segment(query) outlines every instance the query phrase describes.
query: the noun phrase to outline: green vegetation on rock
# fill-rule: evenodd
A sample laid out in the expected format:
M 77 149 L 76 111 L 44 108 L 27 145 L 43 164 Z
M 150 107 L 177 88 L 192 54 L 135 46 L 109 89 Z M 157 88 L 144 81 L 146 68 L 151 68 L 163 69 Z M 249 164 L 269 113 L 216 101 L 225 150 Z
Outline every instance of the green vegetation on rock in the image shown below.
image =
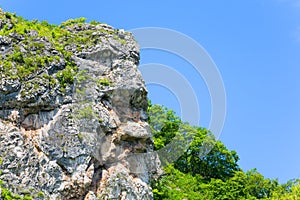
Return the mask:
M 98 80 L 97 84 L 100 86 L 110 86 L 111 84 L 111 82 L 105 77 L 103 78 L 99 80 Z
M 63 71 L 73 69 L 76 71 L 75 64 L 71 57 L 73 54 L 65 50 L 66 45 L 65 41 L 65 37 L 69 36 L 70 32 L 57 26 L 49 24 L 45 21 L 40 22 L 36 20 L 28 21 L 16 15 L 6 12 L 0 14 L 0 23 L 5 24 L 0 30 L 0 35 L 7 38 L 8 42 L 7 52 L 3 55 L 5 58 L 0 60 L 0 71 L 4 73 L 7 78 L 18 79 L 21 81 L 27 80 L 28 77 L 33 74 L 37 74 L 42 71 L 47 69 L 50 65 L 58 64 L 59 61 L 64 60 L 65 64 Z M 51 54 L 56 53 L 56 57 Z
M 0 11 L 0 42 L 2 47 L 0 56 L 3 56 L 0 60 L 0 73 L 5 76 L 2 78 L 20 81 L 21 83 L 33 78 L 39 74 L 43 74 L 49 77 L 50 83 L 53 87 L 58 83 L 63 93 L 68 85 L 73 84 L 78 68 L 74 60 L 74 55 L 79 56 L 81 52 L 89 50 L 95 46 L 101 44 L 101 38 L 99 35 L 108 34 L 122 45 L 126 44 L 126 41 L 118 37 L 117 30 L 107 28 L 107 25 L 99 26 L 101 23 L 94 21 L 90 23 L 86 23 L 86 18 L 71 19 L 58 25 L 52 25 L 45 21 L 34 20 L 30 21 L 26 20 L 19 16 L 6 12 Z M 107 85 L 109 82 L 101 83 Z
M 180 153 L 174 163 L 166 165 L 164 169 L 165 173 L 158 180 L 151 182 L 155 199 L 201 200 L 250 199 L 268 199 L 275 200 L 292 199 L 296 200 L 300 198 L 300 187 L 298 179 L 282 185 L 276 180 L 266 178 L 255 169 L 245 172 L 238 165 L 239 157 L 235 151 L 228 150 L 222 142 L 216 140 L 211 132 L 205 128 L 195 127 L 181 121 L 174 112 L 164 107 L 156 105 L 149 105 L 149 122 L 153 135 L 155 150 L 161 150 L 171 144 L 174 138 L 185 146 L 186 140 L 190 141 L 190 145 Z M 85 18 L 72 19 L 57 25 L 52 25 L 45 21 L 40 22 L 36 20 L 29 21 L 10 13 L 0 11 L 0 40 L 1 46 L 0 73 L 4 81 L 12 80 L 16 83 L 10 92 L 20 91 L 20 97 L 29 99 L 24 100 L 24 105 L 36 102 L 31 100 L 37 97 L 39 93 L 43 94 L 43 90 L 58 88 L 63 94 L 71 85 L 83 83 L 90 79 L 99 87 L 104 88 L 112 85 L 112 81 L 106 78 L 97 79 L 89 76 L 85 70 L 79 70 L 74 57 L 83 58 L 87 52 L 94 52 L 97 45 L 101 47 L 102 40 L 125 45 L 129 41 L 117 35 L 118 31 L 94 21 L 87 23 Z M 94 104 L 86 101 L 80 101 L 77 109 L 69 118 L 77 118 L 76 120 L 94 123 L 96 118 L 100 124 L 103 120 L 98 117 L 99 113 L 95 112 Z M 16 199 L 27 200 L 34 198 L 43 198 L 47 195 L 42 192 L 35 193 L 30 197 L 33 192 L 25 190 L 18 195 L 13 193 L 4 182 L 0 180 L 1 199 L 8 200 Z M 79 100 L 86 95 L 86 88 L 77 87 L 75 91 Z M 67 136 L 60 131 L 55 136 L 61 141 Z M 42 104 L 31 110 L 33 114 L 46 104 Z M 77 137 L 82 142 L 84 138 L 84 133 L 78 133 Z M 208 143 L 211 147 L 209 154 L 205 152 Z M 70 149 L 62 146 L 63 153 L 67 153 Z M 183 150 L 183 147 L 174 147 L 175 152 Z M 115 181 L 120 180 L 121 175 L 117 173 Z M 4 161 L 0 156 L 0 166 Z
M 32 197 L 28 195 L 24 195 L 23 197 L 19 195 L 15 194 L 8 189 L 4 187 L 3 188 L 4 182 L 0 180 L 0 189 L 1 193 L 0 194 L 0 198 L 1 196 L 3 200 L 30 200 L 34 199 Z

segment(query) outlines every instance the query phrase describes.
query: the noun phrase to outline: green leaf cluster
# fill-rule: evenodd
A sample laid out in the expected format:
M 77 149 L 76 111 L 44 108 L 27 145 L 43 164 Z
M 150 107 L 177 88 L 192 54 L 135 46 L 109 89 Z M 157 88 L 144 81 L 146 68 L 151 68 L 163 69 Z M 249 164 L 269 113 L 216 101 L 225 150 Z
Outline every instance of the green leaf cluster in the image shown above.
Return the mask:
M 98 86 L 110 86 L 111 84 L 111 82 L 105 77 L 103 78 L 98 80 L 97 83 Z
M 153 134 L 155 150 L 162 150 L 167 147 L 176 138 L 188 139 L 190 144 L 176 161 L 167 165 L 164 169 L 164 174 L 157 180 L 152 182 L 152 186 L 154 195 L 154 199 L 159 200 L 167 199 L 178 200 L 244 200 L 268 199 L 273 200 L 294 199 L 292 200 L 300 199 L 300 186 L 298 180 L 290 181 L 285 184 L 279 184 L 278 179 L 270 179 L 266 178 L 255 169 L 245 172 L 239 167 L 238 162 L 239 158 L 236 152 L 228 150 L 222 142 L 215 139 L 210 131 L 204 128 L 190 126 L 189 124 L 183 122 L 177 117 L 173 111 L 159 105 L 151 105 L 151 102 L 148 109 L 149 123 Z M 170 155 L 174 147 L 167 150 Z M 185 143 L 182 140 L 178 146 Z

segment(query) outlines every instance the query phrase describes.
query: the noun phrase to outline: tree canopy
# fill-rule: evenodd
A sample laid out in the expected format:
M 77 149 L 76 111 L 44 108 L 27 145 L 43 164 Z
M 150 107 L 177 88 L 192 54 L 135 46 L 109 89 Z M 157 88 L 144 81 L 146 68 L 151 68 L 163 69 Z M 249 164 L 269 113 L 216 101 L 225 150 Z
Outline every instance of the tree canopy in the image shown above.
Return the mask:
M 149 122 L 153 135 L 155 150 L 160 150 L 166 148 L 169 154 L 175 147 L 167 148 L 174 138 L 181 138 L 177 142 L 177 146 L 184 146 L 184 140 L 188 140 L 189 144 L 173 163 L 168 163 L 164 168 L 164 174 L 156 181 L 152 183 L 155 200 L 169 199 L 176 200 L 237 200 L 254 200 L 259 199 L 282 200 L 290 199 L 293 200 L 300 199 L 300 189 L 299 180 L 290 181 L 285 184 L 279 184 L 278 179 L 270 179 L 266 178 L 255 169 L 245 172 L 239 167 L 238 163 L 239 157 L 235 151 L 228 150 L 221 141 L 217 141 L 209 130 L 199 127 L 195 127 L 181 121 L 179 117 L 175 115 L 174 111 L 170 110 L 163 106 L 150 104 L 148 111 L 149 117 Z

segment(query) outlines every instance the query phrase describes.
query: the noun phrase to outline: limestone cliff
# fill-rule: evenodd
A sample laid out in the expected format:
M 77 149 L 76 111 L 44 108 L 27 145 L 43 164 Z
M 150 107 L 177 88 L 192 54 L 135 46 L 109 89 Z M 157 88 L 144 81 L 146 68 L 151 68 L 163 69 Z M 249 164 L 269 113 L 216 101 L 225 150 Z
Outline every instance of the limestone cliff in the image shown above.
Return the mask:
M 117 30 L 108 25 L 95 22 L 86 23 L 84 18 L 66 21 L 59 26 L 37 21 L 29 21 L 10 13 L 0 11 L 0 143 L 0 179 L 2 185 L 0 191 L 3 199 L 4 188 L 22 197 L 29 196 L 33 199 L 153 199 L 149 182 L 159 171 L 159 161 L 153 152 L 153 143 L 147 119 L 147 92 L 142 78 L 137 66 L 139 62 L 139 48 L 132 35 L 124 30 Z

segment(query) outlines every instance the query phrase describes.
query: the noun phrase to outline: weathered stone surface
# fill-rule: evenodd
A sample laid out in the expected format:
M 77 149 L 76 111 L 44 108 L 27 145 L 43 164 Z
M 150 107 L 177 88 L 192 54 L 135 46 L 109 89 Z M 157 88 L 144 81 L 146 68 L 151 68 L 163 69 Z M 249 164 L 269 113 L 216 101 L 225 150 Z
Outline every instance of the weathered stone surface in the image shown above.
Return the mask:
M 137 177 L 130 176 L 130 171 L 123 165 L 119 163 L 111 167 L 107 170 L 103 170 L 101 182 L 99 189 L 101 194 L 100 198 L 105 200 L 117 198 L 118 199 L 134 199 L 138 200 L 151 199 L 153 198 L 152 192 L 144 181 Z
M 72 58 L 78 67 L 78 71 L 73 84 L 69 85 L 62 91 L 58 80 L 54 81 L 40 74 L 52 75 L 55 79 L 57 71 L 64 69 L 66 64 L 62 56 L 50 43 L 47 38 L 38 38 L 37 41 L 42 43 L 45 47 L 41 55 L 52 56 L 57 56 L 56 60 L 45 65 L 42 70 L 37 72 L 25 80 L 11 79 L 3 75 L 0 81 L 0 156 L 1 160 L 0 169 L 0 179 L 5 182 L 4 186 L 18 194 L 29 194 L 36 199 L 82 199 L 86 200 L 105 199 L 152 199 L 153 195 L 149 185 L 151 178 L 160 172 L 159 161 L 153 151 L 153 143 L 147 119 L 147 92 L 141 75 L 137 67 L 139 60 L 139 48 L 131 34 L 122 30 L 118 31 L 107 25 L 102 24 L 98 25 L 84 24 L 80 26 L 75 25 L 66 29 L 74 34 L 80 34 L 82 30 L 92 32 L 91 36 L 98 42 L 91 46 L 82 46 L 81 51 L 72 44 L 64 48 L 73 54 Z M 8 36 L 0 36 L 1 57 L 13 50 L 14 45 L 22 44 L 25 36 L 13 33 Z M 5 25 L 11 26 L 9 20 L 0 20 L 0 29 Z M 31 37 L 37 37 L 36 30 L 30 30 L 26 34 Z M 26 48 L 20 47 L 21 51 L 26 51 Z
M 122 134 L 122 139 L 131 139 L 135 140 L 136 138 L 141 139 L 147 139 L 151 137 L 151 134 L 149 125 L 147 123 L 143 122 L 135 123 L 137 122 L 128 121 L 130 122 L 128 122 L 120 127 L 120 131 Z

